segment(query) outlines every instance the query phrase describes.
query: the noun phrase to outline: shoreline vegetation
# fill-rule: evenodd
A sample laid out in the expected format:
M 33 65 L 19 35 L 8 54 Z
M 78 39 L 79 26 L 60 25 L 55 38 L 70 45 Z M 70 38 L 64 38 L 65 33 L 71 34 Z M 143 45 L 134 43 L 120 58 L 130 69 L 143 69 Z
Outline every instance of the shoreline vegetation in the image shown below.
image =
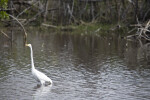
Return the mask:
M 58 31 L 69 31 L 74 34 L 78 34 L 89 35 L 91 34 L 96 35 L 100 35 L 104 36 L 109 35 L 111 36 L 111 33 L 116 33 L 120 32 L 120 35 L 124 34 L 125 35 L 128 29 L 126 28 L 128 27 L 121 28 L 117 26 L 115 25 L 117 24 L 108 24 L 92 23 L 86 23 L 78 25 L 74 25 L 62 26 L 56 26 L 48 24 L 43 23 L 41 27 L 44 28 L 42 27 L 46 28 L 50 28 Z
M 150 41 L 150 2 L 149 0 L 1 0 L 0 3 L 0 27 L 6 27 L 6 28 L 11 26 L 15 27 L 16 26 L 21 26 L 24 32 L 24 37 L 26 41 L 27 35 L 27 34 L 24 27 L 29 26 L 40 26 L 44 28 L 51 28 L 56 30 L 65 31 L 75 31 L 82 34 L 83 33 L 92 34 L 96 33 L 97 34 L 109 34 L 109 33 L 118 31 L 126 35 L 130 35 L 126 38 L 130 38 L 132 37 L 140 39 L 143 38 L 148 41 Z M 1 30 L 1 33 L 8 37 L 9 37 L 6 33 Z M 131 33 L 135 33 L 133 34 L 131 36 Z

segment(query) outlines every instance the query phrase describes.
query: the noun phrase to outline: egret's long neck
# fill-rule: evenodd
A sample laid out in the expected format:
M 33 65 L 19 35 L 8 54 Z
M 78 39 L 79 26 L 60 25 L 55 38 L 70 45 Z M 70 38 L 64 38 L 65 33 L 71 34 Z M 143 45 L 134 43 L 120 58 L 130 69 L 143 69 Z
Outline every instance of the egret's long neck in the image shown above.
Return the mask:
M 33 55 L 32 46 L 30 46 L 31 56 L 31 61 L 32 69 L 35 69 L 34 64 Z

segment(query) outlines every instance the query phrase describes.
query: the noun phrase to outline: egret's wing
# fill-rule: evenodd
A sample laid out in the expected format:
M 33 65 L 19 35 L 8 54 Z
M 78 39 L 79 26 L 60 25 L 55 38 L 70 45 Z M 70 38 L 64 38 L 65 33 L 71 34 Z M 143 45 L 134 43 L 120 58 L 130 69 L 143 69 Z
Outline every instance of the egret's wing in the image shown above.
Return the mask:
M 50 81 L 50 78 L 49 78 L 43 73 L 37 70 L 36 71 L 36 75 L 38 79 L 39 77 L 39 80 L 48 81 Z

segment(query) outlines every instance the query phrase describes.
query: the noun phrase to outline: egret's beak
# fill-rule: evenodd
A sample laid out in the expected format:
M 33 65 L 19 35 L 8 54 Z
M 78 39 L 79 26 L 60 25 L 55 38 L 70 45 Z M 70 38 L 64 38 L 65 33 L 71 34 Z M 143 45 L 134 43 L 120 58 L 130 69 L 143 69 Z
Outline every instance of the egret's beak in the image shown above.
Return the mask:
M 27 44 L 25 44 L 25 46 L 30 46 Z

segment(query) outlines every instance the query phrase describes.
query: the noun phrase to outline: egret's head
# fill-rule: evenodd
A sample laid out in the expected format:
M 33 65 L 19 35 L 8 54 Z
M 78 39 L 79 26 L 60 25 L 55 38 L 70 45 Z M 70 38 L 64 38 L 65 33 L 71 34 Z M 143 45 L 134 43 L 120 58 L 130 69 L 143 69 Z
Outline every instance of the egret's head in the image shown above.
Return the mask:
M 31 47 L 31 44 L 25 44 L 25 46 L 27 46 Z

